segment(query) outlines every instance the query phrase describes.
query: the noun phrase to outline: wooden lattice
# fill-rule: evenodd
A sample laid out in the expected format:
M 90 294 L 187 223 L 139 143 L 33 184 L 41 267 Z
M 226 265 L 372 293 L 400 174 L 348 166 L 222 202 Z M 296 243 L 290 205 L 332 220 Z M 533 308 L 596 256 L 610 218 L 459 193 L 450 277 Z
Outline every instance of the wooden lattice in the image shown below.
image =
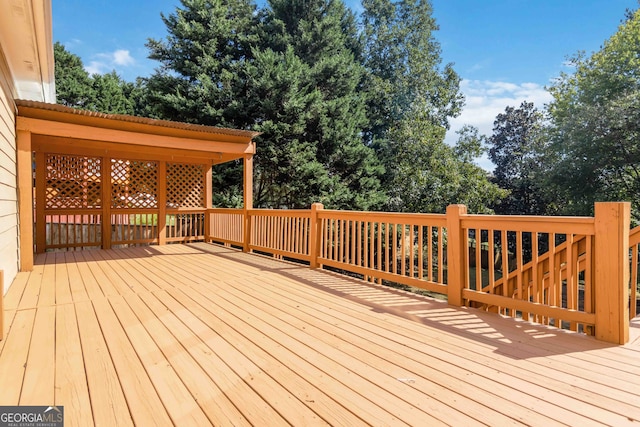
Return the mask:
M 111 201 L 112 208 L 158 208 L 158 163 L 151 161 L 143 161 L 116 159 L 111 159 L 111 178 L 112 182 Z
M 175 208 L 179 207 L 196 208 L 204 207 L 205 171 L 205 166 L 200 164 L 167 163 L 167 207 Z
M 46 154 L 45 177 L 46 181 L 45 208 L 49 209 L 100 208 L 102 203 L 101 198 L 101 157 L 78 156 L 74 155 Z

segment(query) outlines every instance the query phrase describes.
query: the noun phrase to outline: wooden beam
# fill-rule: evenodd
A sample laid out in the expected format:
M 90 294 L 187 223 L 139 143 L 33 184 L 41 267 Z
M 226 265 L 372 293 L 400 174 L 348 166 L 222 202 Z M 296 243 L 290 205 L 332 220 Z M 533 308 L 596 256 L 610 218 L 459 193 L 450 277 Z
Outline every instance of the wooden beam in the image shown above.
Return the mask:
M 629 339 L 629 239 L 630 217 L 630 202 L 601 202 L 595 204 L 595 299 L 596 303 L 595 312 L 595 335 L 597 339 L 618 344 L 625 344 Z
M 111 172 L 111 157 L 102 157 L 101 160 L 102 208 L 102 217 L 101 221 L 102 233 L 102 249 L 111 249 L 111 233 L 112 229 L 111 218 L 111 179 L 112 181 Z
M 34 253 L 33 218 L 33 185 L 31 133 L 23 130 L 17 130 L 16 135 L 17 148 L 18 198 L 19 217 L 20 271 L 31 271 L 33 268 Z
M 163 246 L 166 242 L 166 211 L 167 197 L 166 193 L 167 185 L 167 161 L 159 161 L 158 166 L 159 167 L 158 174 L 158 183 L 157 187 L 158 195 L 158 219 L 157 223 L 158 235 L 158 244 Z
M 181 150 L 190 150 L 210 152 L 254 154 L 256 146 L 251 142 L 242 143 L 196 139 L 183 137 L 160 135 L 105 128 L 52 121 L 18 116 L 16 120 L 17 129 L 27 131 L 32 133 L 67 138 L 76 138 L 88 140 L 152 147 L 160 147 Z
M 244 194 L 244 209 L 253 209 L 253 155 L 245 155 L 244 160 L 243 174 Z
M 251 237 L 251 219 L 248 211 L 253 209 L 253 155 L 245 155 L 243 167 L 243 197 L 244 205 L 243 203 L 244 215 L 244 238 L 243 251 L 248 252 L 250 251 Z
M 323 204 L 319 203 L 313 203 L 311 207 L 310 229 L 309 238 L 310 268 L 318 268 L 318 259 L 321 252 L 320 248 L 322 227 L 321 226 L 321 221 L 318 217 L 318 211 L 323 210 Z
M 35 185 L 36 217 L 34 218 L 35 224 L 35 233 L 36 253 L 44 253 L 46 248 L 46 224 L 45 220 L 46 216 L 45 210 L 46 188 L 46 164 L 45 153 L 39 151 L 36 155 L 36 170 Z
M 88 139 L 70 138 L 32 134 L 32 147 L 33 151 L 55 152 L 68 154 L 102 156 L 110 156 L 114 158 L 128 158 L 138 160 L 158 160 L 177 161 L 187 163 L 222 163 L 244 157 L 244 153 L 226 153 L 164 148 L 113 143 Z
M 209 165 L 206 170 L 205 175 L 205 209 L 212 209 L 212 195 L 213 191 L 212 174 L 212 165 Z M 210 213 L 207 211 L 204 215 L 204 231 L 205 241 L 208 242 L 210 241 L 211 227 Z

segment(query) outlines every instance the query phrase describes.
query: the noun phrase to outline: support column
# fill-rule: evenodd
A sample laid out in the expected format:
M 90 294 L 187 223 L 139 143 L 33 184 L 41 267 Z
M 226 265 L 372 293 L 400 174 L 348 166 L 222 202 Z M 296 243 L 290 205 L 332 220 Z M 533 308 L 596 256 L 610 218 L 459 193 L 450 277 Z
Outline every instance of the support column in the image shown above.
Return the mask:
M 249 252 L 251 239 L 251 219 L 249 214 L 249 210 L 253 209 L 253 154 L 249 155 L 245 155 L 243 167 L 243 198 L 244 202 L 243 206 L 244 224 L 244 233 L 243 252 Z
M 461 217 L 467 214 L 467 209 L 465 205 L 449 205 L 446 212 L 447 220 L 447 274 L 448 304 L 455 306 L 462 306 L 462 291 L 465 287 L 465 270 L 467 266 L 465 261 L 468 253 L 467 244 L 467 240 L 461 225 Z
M 597 339 L 618 344 L 625 344 L 629 339 L 629 239 L 630 217 L 630 202 L 600 202 L 595 204 L 595 256 L 594 260 L 595 268 L 595 335 Z
M 36 254 L 45 252 L 46 242 L 46 217 L 45 212 L 46 190 L 46 160 L 45 153 L 41 151 L 37 151 L 35 154 L 35 162 L 36 166 L 35 175 L 35 216 L 34 220 L 35 224 L 35 252 Z
M 102 219 L 101 223 L 102 245 L 102 249 L 111 249 L 111 234 L 112 230 L 111 217 L 112 178 L 111 171 L 111 159 L 108 155 L 101 158 L 101 168 L 102 204 Z
M 167 188 L 167 162 L 162 160 L 158 162 L 158 183 L 157 187 L 158 195 L 158 218 L 157 222 L 158 238 L 158 244 L 163 246 L 166 242 L 166 214 L 167 196 L 166 192 Z
M 33 211 L 34 207 L 33 198 L 33 175 L 32 152 L 32 143 L 31 132 L 17 129 L 17 171 L 19 227 L 19 241 L 20 271 L 30 271 L 33 269 L 34 253 L 34 233 L 33 228 L 34 224 Z
M 205 173 L 205 207 L 207 210 L 204 215 L 204 238 L 205 242 L 210 242 L 211 228 L 211 224 L 210 209 L 212 209 L 212 194 L 213 190 L 212 175 L 212 171 L 213 165 L 209 164 L 207 169 Z

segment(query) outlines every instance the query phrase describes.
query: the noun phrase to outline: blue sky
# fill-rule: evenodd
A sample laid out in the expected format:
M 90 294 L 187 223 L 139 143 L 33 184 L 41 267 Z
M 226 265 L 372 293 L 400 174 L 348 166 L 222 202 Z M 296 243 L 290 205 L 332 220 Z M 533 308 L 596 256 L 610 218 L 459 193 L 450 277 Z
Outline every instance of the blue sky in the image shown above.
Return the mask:
M 447 136 L 447 142 L 455 142 L 454 131 L 464 124 L 475 125 L 483 134 L 490 135 L 494 118 L 508 106 L 517 106 L 526 99 L 541 107 L 551 99 L 544 87 L 563 71 L 570 71 L 565 65 L 566 58 L 580 51 L 592 52 L 599 49 L 603 42 L 616 32 L 627 8 L 638 8 L 638 0 L 432 0 L 434 15 L 441 29 L 435 35 L 441 44 L 443 63 L 453 62 L 456 71 L 463 78 L 462 90 L 468 100 L 461 116 L 452 120 L 452 129 Z M 88 71 L 102 73 L 114 70 L 126 80 L 133 80 L 138 76 L 148 76 L 158 64 L 146 58 L 148 52 L 144 45 L 148 38 L 162 38 L 166 33 L 159 13 L 169 14 L 175 10 L 179 0 L 52 0 L 54 40 L 62 42 L 70 51 L 80 56 Z M 361 8 L 358 0 L 346 0 L 355 12 Z M 482 159 L 479 164 L 490 169 L 487 159 Z

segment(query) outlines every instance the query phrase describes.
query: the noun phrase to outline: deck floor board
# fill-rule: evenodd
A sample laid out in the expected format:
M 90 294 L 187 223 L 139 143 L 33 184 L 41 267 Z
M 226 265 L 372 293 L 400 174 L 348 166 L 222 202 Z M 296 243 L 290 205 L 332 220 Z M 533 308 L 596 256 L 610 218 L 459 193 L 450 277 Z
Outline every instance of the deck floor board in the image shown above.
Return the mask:
M 67 425 L 466 425 L 581 425 L 640 426 L 640 338 L 625 346 L 609 345 L 581 335 L 469 309 L 451 307 L 440 301 L 331 273 L 210 244 L 198 243 L 40 254 L 31 273 L 19 273 L 5 297 L 5 339 L 0 342 L 0 404 L 64 405 Z

